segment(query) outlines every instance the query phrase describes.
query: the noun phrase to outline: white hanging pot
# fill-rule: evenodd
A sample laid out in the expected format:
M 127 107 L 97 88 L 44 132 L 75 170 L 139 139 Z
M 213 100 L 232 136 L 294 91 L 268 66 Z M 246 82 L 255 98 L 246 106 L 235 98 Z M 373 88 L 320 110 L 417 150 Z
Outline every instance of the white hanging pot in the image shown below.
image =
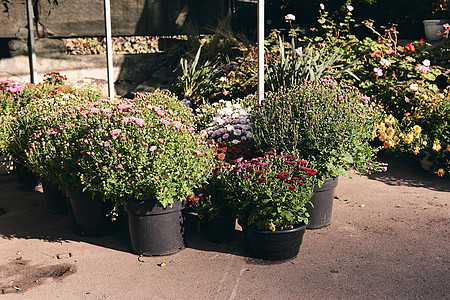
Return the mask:
M 427 40 L 433 41 L 437 40 L 442 39 L 444 30 L 441 20 L 425 20 L 423 21 L 425 32 L 425 33 Z M 440 33 L 440 34 L 437 33 L 441 32 Z

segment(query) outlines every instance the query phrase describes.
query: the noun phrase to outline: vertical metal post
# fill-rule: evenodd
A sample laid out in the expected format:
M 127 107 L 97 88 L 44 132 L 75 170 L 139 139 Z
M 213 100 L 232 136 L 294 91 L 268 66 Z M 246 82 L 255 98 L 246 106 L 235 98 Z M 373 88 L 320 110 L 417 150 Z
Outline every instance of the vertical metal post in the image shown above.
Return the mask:
M 106 46 L 107 68 L 108 91 L 108 98 L 113 99 L 115 95 L 114 86 L 113 70 L 112 47 L 112 42 L 111 23 L 110 4 L 110 0 L 104 0 L 105 23 L 106 39 Z
M 258 36 L 257 40 L 258 46 L 258 100 L 260 104 L 264 99 L 264 42 L 264 19 L 265 21 L 264 12 L 264 0 L 258 0 L 258 5 L 257 16 L 258 14 L 257 23 L 258 21 L 257 28 Z
M 35 84 L 37 79 L 36 64 L 35 41 L 34 34 L 34 15 L 33 11 L 32 0 L 27 0 L 27 7 L 28 29 L 28 54 L 29 58 L 30 76 L 30 82 Z

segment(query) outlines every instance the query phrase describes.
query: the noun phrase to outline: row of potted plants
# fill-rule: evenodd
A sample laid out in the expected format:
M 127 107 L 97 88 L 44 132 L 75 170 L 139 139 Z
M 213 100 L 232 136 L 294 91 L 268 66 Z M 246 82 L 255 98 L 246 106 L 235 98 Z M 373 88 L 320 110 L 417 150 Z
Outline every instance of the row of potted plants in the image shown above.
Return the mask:
M 248 243 L 254 256 L 267 259 L 286 259 L 295 256 L 298 252 L 304 230 L 312 219 L 310 215 L 317 204 L 311 205 L 311 196 L 327 179 L 335 183 L 338 176 L 348 176 L 352 166 L 361 174 L 386 168 L 375 160 L 375 149 L 370 146 L 372 126 L 379 121 L 378 108 L 354 88 L 324 78 L 310 82 L 304 81 L 300 87 L 267 94 L 264 103 L 259 104 L 254 95 L 235 102 L 221 102 L 217 105 L 200 107 L 196 115 L 171 93 L 159 91 L 137 96 L 133 99 L 100 99 L 99 90 L 89 86 L 65 86 L 53 89 L 16 112 L 3 125 L 3 135 L 7 150 L 19 162 L 25 165 L 46 182 L 54 184 L 64 191 L 69 200 L 69 210 L 74 221 L 74 229 L 78 234 L 96 235 L 110 232 L 112 223 L 104 221 L 119 218 L 123 209 L 127 212 L 133 251 L 143 255 L 162 255 L 175 252 L 183 247 L 182 205 L 187 196 L 191 208 L 206 219 L 212 220 L 224 214 L 230 215 L 232 227 L 236 216 L 249 240 L 261 235 L 272 237 L 288 233 L 297 237 L 289 250 L 277 251 L 258 244 Z M 316 227 L 329 225 L 329 218 Z M 196 127 L 201 125 L 204 130 L 199 132 Z M 262 244 L 271 245 L 270 239 Z M 334 193 L 332 188 L 330 194 L 332 200 Z
M 339 176 L 350 176 L 350 169 L 363 173 L 386 170 L 386 165 L 376 160 L 377 147 L 372 147 L 372 127 L 378 123 L 382 115 L 377 105 L 354 88 L 327 78 L 314 81 L 304 81 L 297 87 L 267 94 L 263 103 L 259 104 L 254 95 L 238 101 L 222 101 L 212 105 L 206 104 L 197 109 L 198 124 L 202 126 L 209 139 L 218 142 L 220 146 L 217 156 L 223 160 L 214 177 L 213 189 L 203 189 L 197 197 L 191 197 L 190 203 L 199 212 L 201 219 L 210 221 L 208 228 L 214 227 L 214 218 L 234 212 L 243 228 L 254 256 L 269 259 L 283 259 L 298 253 L 298 248 L 277 252 L 272 248 L 267 248 L 278 234 L 296 231 L 300 237 L 306 228 L 320 228 L 330 224 L 334 190 Z M 238 146 L 242 143 L 248 143 L 249 138 L 255 150 L 246 153 Z M 236 152 L 247 158 L 236 159 Z

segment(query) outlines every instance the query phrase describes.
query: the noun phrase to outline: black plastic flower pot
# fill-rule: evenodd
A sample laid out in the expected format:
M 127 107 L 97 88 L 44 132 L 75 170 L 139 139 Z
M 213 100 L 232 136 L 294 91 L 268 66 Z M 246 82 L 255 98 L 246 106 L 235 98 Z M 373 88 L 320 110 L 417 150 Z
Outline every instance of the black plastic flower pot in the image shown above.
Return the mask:
M 308 203 L 307 206 L 307 210 L 310 216 L 309 221 L 307 228 L 310 229 L 317 229 L 331 225 L 332 209 L 335 189 L 338 184 L 338 178 L 330 178 L 325 180 L 323 184 L 320 188 L 316 185 L 314 188 L 314 193 L 310 201 L 312 205 Z
M 17 163 L 15 164 L 16 168 L 17 179 L 24 184 L 26 188 L 30 189 L 34 189 L 39 183 L 40 179 L 34 174 L 26 167 L 20 164 Z
M 65 194 L 57 185 L 50 182 L 46 180 L 42 180 L 42 185 L 43 193 L 46 205 L 47 211 L 53 214 L 68 214 L 67 199 Z
M 276 231 L 257 230 L 246 226 L 242 226 L 246 241 L 252 257 L 260 259 L 277 261 L 278 260 L 285 260 L 293 258 L 298 255 L 300 246 L 302 244 L 303 236 L 306 230 L 306 224 L 293 229 Z
M 182 203 L 177 201 L 170 207 L 163 208 L 154 204 L 152 201 L 124 201 L 124 208 L 128 215 L 128 221 L 131 245 L 134 253 L 145 256 L 156 256 L 173 254 L 184 248 L 184 230 L 182 214 Z
M 206 221 L 203 225 L 204 231 L 205 231 L 207 240 L 213 242 L 218 243 L 222 243 L 229 242 L 233 240 L 235 235 L 235 228 L 236 218 L 231 215 L 220 215 L 215 217 L 211 220 Z
M 107 216 L 112 210 L 114 205 L 111 203 L 103 201 L 102 196 L 103 195 L 97 194 L 93 197 L 92 193 L 88 191 L 83 192 L 81 188 L 67 188 L 66 186 L 65 190 L 68 200 L 68 207 L 72 225 L 72 229 L 75 234 L 83 236 L 101 236 L 113 233 L 120 229 L 120 220 L 113 221 Z

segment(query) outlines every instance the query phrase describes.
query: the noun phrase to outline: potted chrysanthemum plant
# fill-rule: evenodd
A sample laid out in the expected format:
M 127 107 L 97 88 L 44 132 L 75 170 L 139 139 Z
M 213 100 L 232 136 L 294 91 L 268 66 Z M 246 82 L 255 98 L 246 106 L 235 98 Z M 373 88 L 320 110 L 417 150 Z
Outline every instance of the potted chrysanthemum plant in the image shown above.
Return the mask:
M 79 162 L 80 171 L 79 176 L 82 185 L 91 190 L 100 192 L 105 197 L 114 201 L 118 207 L 123 203 L 128 216 L 130 234 L 133 251 L 142 255 L 163 255 L 173 253 L 184 247 L 182 219 L 182 201 L 197 188 L 202 186 L 212 171 L 214 151 L 213 145 L 207 142 L 204 136 L 196 133 L 191 110 L 180 103 L 174 95 L 168 92 L 156 91 L 152 93 L 138 95 L 132 100 L 109 101 L 107 107 L 95 106 L 83 108 L 78 114 L 85 115 L 91 125 L 80 135 L 77 143 L 79 151 L 83 154 Z
M 302 159 L 298 155 L 279 152 L 269 151 L 258 157 L 248 160 L 239 159 L 233 164 L 222 169 L 220 179 L 226 191 L 226 195 L 233 204 L 240 224 L 243 228 L 252 255 L 257 258 L 272 260 L 283 260 L 297 256 L 308 221 L 307 205 L 313 193 L 313 187 L 315 182 L 316 170 L 310 168 L 308 162 Z
M 385 169 L 386 165 L 377 161 L 376 156 L 378 149 L 370 144 L 373 139 L 372 130 L 379 117 L 379 108 L 370 98 L 360 94 L 357 89 L 327 78 L 323 78 L 315 81 L 304 81 L 298 87 L 280 89 L 279 91 L 267 93 L 265 101 L 252 107 L 252 133 L 257 149 L 275 149 L 289 153 L 294 152 L 298 153 L 312 164 L 317 171 L 318 184 L 312 203 L 308 228 L 318 228 L 329 225 L 331 221 L 332 202 L 334 197 L 334 191 L 339 176 L 350 176 L 350 170 L 353 169 L 360 173 L 368 173 Z

